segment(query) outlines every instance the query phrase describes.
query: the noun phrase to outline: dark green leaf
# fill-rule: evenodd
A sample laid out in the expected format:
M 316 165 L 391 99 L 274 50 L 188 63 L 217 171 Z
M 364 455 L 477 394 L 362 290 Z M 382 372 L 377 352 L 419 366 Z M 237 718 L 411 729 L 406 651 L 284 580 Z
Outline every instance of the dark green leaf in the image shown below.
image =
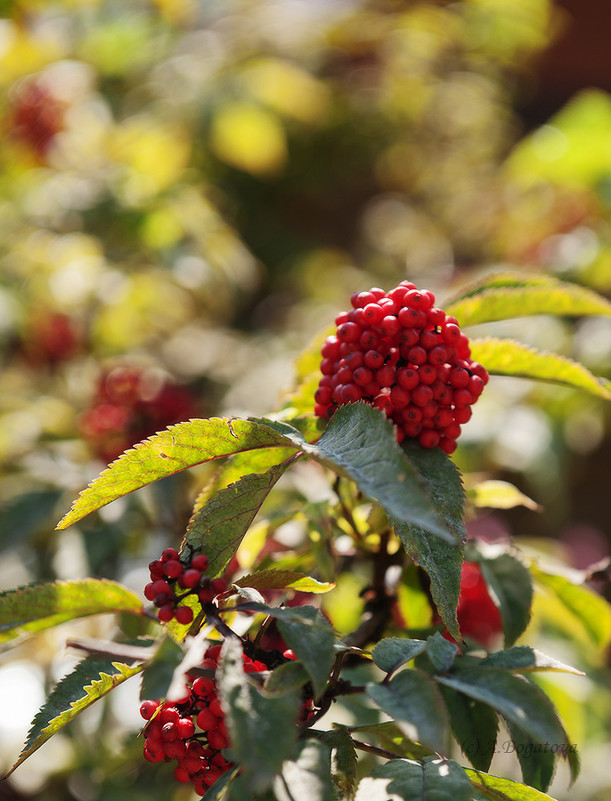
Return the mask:
M 124 453 L 84 490 L 58 525 L 57 529 L 64 529 L 101 507 L 142 487 L 196 465 L 245 451 L 282 447 L 293 447 L 292 443 L 272 428 L 261 423 L 237 419 L 210 418 L 180 423 L 140 443 Z
M 485 365 L 489 373 L 526 378 L 559 384 L 571 388 L 582 390 L 611 401 L 611 382 L 604 378 L 595 376 L 580 363 L 554 353 L 539 351 L 515 340 L 505 339 L 487 338 L 483 339 L 471 339 L 470 344 L 472 358 Z
M 473 770 L 467 768 L 465 771 L 473 785 L 480 795 L 477 797 L 483 797 L 491 801 L 552 801 L 548 795 L 535 789 L 514 781 Z
M 500 668 L 515 672 L 550 671 L 556 671 L 584 675 L 583 672 L 562 663 L 529 646 L 515 646 L 505 650 L 492 653 L 481 661 L 482 667 Z
M 373 736 L 378 742 L 379 746 L 391 754 L 410 759 L 420 760 L 427 756 L 431 756 L 436 754 L 435 750 L 424 746 L 407 737 L 393 721 L 383 721 L 385 722 L 368 725 L 351 727 L 350 730 L 355 737 L 354 743 L 364 740 L 368 744 Z
M 183 650 L 169 637 L 163 637 L 155 653 L 144 669 L 140 695 L 140 699 L 160 700 L 166 698 L 170 686 L 176 669 L 181 662 L 184 656 Z
M 495 752 L 498 728 L 498 717 L 495 711 L 489 706 L 466 696 L 448 687 L 440 685 L 440 689 L 449 713 L 452 732 L 462 751 L 476 769 L 481 770 L 488 770 Z
M 479 561 L 483 577 L 488 587 L 497 599 L 503 625 L 505 643 L 506 647 L 512 646 L 521 634 L 525 631 L 530 619 L 533 592 L 531 575 L 527 567 L 520 561 L 510 554 L 502 553 L 498 557 Z
M 94 614 L 128 612 L 140 614 L 142 610 L 142 603 L 139 597 L 121 585 L 113 581 L 93 579 L 86 579 L 78 581 L 54 582 L 34 584 L 0 593 L 0 643 L 8 641 L 22 634 L 32 634 L 55 626 L 67 621 Z
M 220 801 L 224 798 L 228 798 L 229 787 L 232 781 L 235 779 L 236 773 L 235 771 L 229 770 L 218 778 L 214 784 L 210 786 L 201 800 L 202 801 Z
M 447 672 L 451 666 L 458 651 L 457 645 L 446 640 L 439 632 L 435 632 L 434 634 L 427 638 L 426 651 L 429 658 L 436 672 L 443 673 Z
M 371 775 L 360 782 L 355 801 L 472 801 L 473 791 L 472 785 L 463 768 L 454 761 L 435 756 L 426 758 L 421 762 L 398 759 L 390 761 L 384 765 L 373 768 Z
M 397 442 L 393 425 L 382 412 L 365 403 L 359 402 L 342 406 L 336 411 L 316 445 L 302 445 L 303 452 L 335 471 L 353 480 L 367 497 L 378 502 L 390 517 L 401 523 L 412 523 L 428 533 L 454 544 L 456 540 L 456 533 L 448 528 L 440 519 L 423 483 L 423 477 L 405 456 Z
M 231 757 L 242 769 L 243 781 L 252 793 L 260 793 L 270 787 L 275 775 L 279 773 L 285 760 L 292 758 L 297 736 L 296 720 L 299 707 L 299 699 L 296 693 L 288 693 L 280 697 L 268 698 L 264 697 L 243 671 L 242 648 L 239 639 L 227 638 L 224 643 L 217 675 L 217 683 L 222 704 L 226 714 L 226 721 L 231 742 Z
M 569 742 L 564 729 L 552 704 L 542 691 L 520 675 L 515 675 L 503 670 L 479 667 L 457 671 L 453 676 L 438 676 L 437 680 L 441 683 L 492 707 L 509 722 L 518 726 L 539 743 L 551 742 L 560 746 Z
M 460 474 L 453 463 L 439 448 L 431 449 L 422 448 L 418 443 L 404 443 L 402 447 L 409 460 L 417 469 L 425 482 L 439 516 L 455 536 L 452 543 L 428 536 L 427 532 L 418 526 L 394 522 L 395 529 L 413 560 L 427 572 L 431 583 L 431 594 L 444 623 L 455 640 L 461 641 L 456 612 L 460 590 L 460 582 L 463 558 L 464 523 L 463 519 L 464 493 Z
M 282 695 L 289 691 L 297 690 L 304 686 L 309 680 L 309 675 L 305 668 L 301 662 L 290 661 L 276 667 L 265 681 L 264 688 L 268 695 Z
M 274 780 L 274 791 L 278 801 L 334 801 L 334 786 L 331 774 L 331 753 L 329 748 L 319 740 L 309 739 L 300 743 L 298 753 L 295 759 L 284 762 L 281 775 Z
M 426 649 L 427 642 L 423 640 L 393 637 L 389 637 L 378 642 L 372 651 L 372 658 L 376 665 L 382 670 L 388 673 L 391 673 Z
M 554 776 L 556 757 L 548 743 L 540 743 L 533 739 L 530 735 L 514 724 L 507 723 L 510 739 L 502 745 L 502 750 L 506 753 L 516 754 L 520 765 L 524 783 L 542 791 L 547 790 Z
M 443 752 L 445 747 L 446 723 L 446 712 L 442 697 L 432 681 L 426 674 L 414 669 L 399 672 L 388 684 L 367 684 L 366 692 L 376 705 L 392 718 L 400 729 L 411 739 L 431 748 L 437 752 Z
M 17 761 L 12 767 L 7 776 L 51 737 L 69 723 L 80 713 L 120 684 L 143 670 L 141 665 L 132 666 L 97 656 L 86 658 L 76 666 L 73 672 L 59 682 L 52 691 L 44 705 L 35 717 L 23 749 Z

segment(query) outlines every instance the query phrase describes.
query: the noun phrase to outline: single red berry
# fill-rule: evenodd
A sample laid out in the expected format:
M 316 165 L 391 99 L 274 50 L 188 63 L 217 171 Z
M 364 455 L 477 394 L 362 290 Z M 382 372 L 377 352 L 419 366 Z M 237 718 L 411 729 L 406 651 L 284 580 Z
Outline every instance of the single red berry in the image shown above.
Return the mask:
M 422 364 L 419 368 L 418 372 L 418 376 L 421 383 L 430 385 L 434 383 L 437 379 L 438 375 L 437 369 L 433 365 L 429 364 Z
M 364 358 L 364 365 L 369 368 L 374 370 L 381 368 L 384 363 L 384 356 L 376 350 L 370 350 L 365 353 Z
M 403 409 L 401 413 L 402 420 L 407 423 L 420 423 L 423 416 L 421 408 L 412 404 L 410 404 Z
M 427 322 L 426 312 L 420 309 L 403 307 L 398 313 L 398 317 L 399 321 L 404 328 L 424 328 Z
M 378 345 L 380 341 L 378 334 L 371 330 L 364 330 L 359 339 L 359 347 L 364 351 L 375 349 Z
M 429 350 L 427 359 L 429 363 L 436 366 L 444 364 L 447 360 L 448 356 L 447 348 L 442 345 L 437 345 Z
M 178 552 L 173 548 L 166 548 L 162 553 L 161 557 L 161 561 L 165 563 L 170 560 L 178 560 L 179 556 Z
M 394 381 L 395 373 L 394 369 L 389 365 L 385 365 L 375 372 L 375 381 L 382 387 L 391 387 Z
M 182 588 L 191 589 L 196 587 L 200 583 L 201 579 L 201 571 L 197 570 L 193 568 L 190 568 L 185 571 L 179 579 L 179 584 Z
M 410 401 L 410 392 L 399 386 L 395 386 L 391 389 L 390 396 L 391 403 L 397 409 L 402 409 L 408 405 Z
M 147 721 L 151 719 L 159 707 L 159 703 L 156 701 L 150 700 L 146 700 L 141 703 L 140 709 L 140 714 L 143 719 Z
M 340 395 L 340 401 L 342 404 L 355 402 L 361 399 L 363 395 L 361 388 L 355 383 L 351 382 L 343 385 Z
M 331 401 L 331 391 L 329 387 L 323 386 L 319 386 L 315 392 L 314 396 L 316 403 L 324 406 L 328 405 Z
M 404 303 L 408 306 L 412 308 L 425 311 L 432 307 L 434 300 L 432 300 L 428 292 L 414 289 L 413 290 L 409 290 L 404 299 Z
M 399 368 L 396 373 L 397 383 L 404 389 L 409 391 L 414 389 L 419 385 L 420 379 L 417 371 L 412 368 Z
M 457 446 L 456 440 L 443 436 L 439 440 L 439 446 L 446 454 L 450 455 L 456 450 Z
M 166 623 L 170 621 L 174 618 L 174 610 L 172 605 L 168 603 L 161 606 L 158 611 L 157 615 L 160 622 Z
M 159 560 L 154 560 L 149 563 L 149 569 L 152 580 L 162 579 L 164 575 L 163 572 L 163 563 Z
M 441 327 L 441 336 L 444 341 L 449 344 L 455 344 L 458 340 L 461 334 L 460 329 L 458 325 L 450 322 L 451 323 L 444 323 Z
M 366 387 L 367 384 L 371 383 L 373 379 L 373 375 L 372 371 L 368 368 L 363 366 L 354 370 L 353 379 L 356 384 L 361 387 Z
M 384 319 L 384 309 L 376 302 L 370 302 L 363 309 L 363 318 L 368 325 L 378 325 Z
M 178 560 L 169 560 L 165 562 L 163 569 L 165 576 L 169 578 L 177 578 L 181 575 L 183 571 L 183 567 L 182 563 Z
M 362 332 L 360 327 L 355 322 L 345 322 L 337 328 L 337 335 L 340 341 L 348 343 L 355 342 L 359 339 Z
M 190 775 L 187 769 L 180 765 L 175 768 L 174 772 L 174 776 L 177 781 L 182 783 L 186 783 L 191 781 Z
M 397 318 L 393 315 L 386 315 L 380 323 L 380 329 L 383 336 L 393 337 L 399 332 L 401 328 L 401 324 Z
M 434 397 L 433 391 L 429 385 L 419 384 L 412 392 L 411 397 L 412 403 L 418 406 L 423 407 L 432 400 Z
M 438 445 L 440 440 L 440 436 L 436 430 L 432 429 L 424 429 L 420 434 L 418 438 L 421 445 L 425 448 L 433 448 Z
M 215 578 L 210 582 L 210 586 L 214 593 L 216 595 L 224 593 L 227 589 L 228 586 L 226 581 L 221 578 Z
M 209 561 L 208 557 L 204 554 L 195 554 L 191 560 L 191 567 L 198 570 L 203 571 L 207 570 L 209 565 Z
M 417 365 L 423 365 L 427 360 L 428 355 L 426 350 L 422 347 L 417 344 L 409 349 L 408 354 L 407 360 L 411 363 Z
M 472 414 L 472 410 L 469 405 L 454 409 L 454 418 L 455 422 L 461 425 L 467 423 L 471 418 Z
M 207 732 L 216 728 L 218 723 L 218 719 L 207 707 L 198 713 L 196 720 L 198 728 Z
M 181 606 L 176 609 L 174 613 L 174 617 L 178 623 L 182 625 L 186 625 L 190 624 L 193 620 L 194 615 L 191 607 L 185 606 Z
M 470 377 L 468 370 L 461 367 L 454 367 L 450 370 L 449 383 L 456 388 L 463 388 L 468 385 Z
M 321 354 L 323 358 L 328 358 L 332 360 L 336 359 L 338 356 L 340 342 L 336 336 L 328 336 L 323 345 L 321 350 Z

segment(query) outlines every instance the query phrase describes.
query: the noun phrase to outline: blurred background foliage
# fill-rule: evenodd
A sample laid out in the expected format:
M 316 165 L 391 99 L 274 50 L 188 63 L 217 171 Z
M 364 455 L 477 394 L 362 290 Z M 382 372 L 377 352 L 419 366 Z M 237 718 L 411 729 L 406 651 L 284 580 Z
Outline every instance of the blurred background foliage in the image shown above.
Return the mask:
M 0 398 L 0 589 L 36 580 L 94 575 L 117 579 L 140 591 L 146 580 L 146 563 L 165 545 L 179 541 L 201 473 L 178 477 L 119 503 L 60 537 L 52 529 L 74 495 L 124 448 L 172 422 L 198 415 L 264 414 L 278 408 L 293 375 L 293 359 L 348 301 L 351 292 L 378 284 L 388 289 L 405 277 L 436 292 L 441 303 L 466 282 L 492 269 L 546 270 L 611 296 L 611 102 L 601 64 L 575 85 L 581 15 L 596 15 L 596 3 L 570 4 L 538 0 L 139 0 L 4 0 L 0 4 L 0 347 L 3 383 Z M 456 460 L 467 473 L 508 479 L 546 510 L 541 516 L 526 508 L 483 514 L 471 521 L 472 535 L 493 541 L 511 536 L 579 569 L 609 554 L 609 412 L 602 401 L 561 388 L 493 378 L 463 434 Z M 0 797 L 91 800 L 157 798 L 161 774 L 139 759 L 137 704 L 119 692 L 50 743 L 0 788 Z M 0 753 L 9 767 L 47 687 L 67 670 L 63 627 L 0 657 L 0 710 Z M 586 650 L 565 657 L 588 670 L 588 679 L 556 684 L 554 693 L 588 768 L 603 754 L 611 706 L 602 659 Z M 529 319 L 476 327 L 578 358 L 600 375 L 611 377 L 611 325 L 608 320 Z M 599 801 L 610 789 L 592 768 L 574 792 L 559 782 L 557 797 Z M 543 607 L 533 626 L 535 640 L 557 635 Z M 101 636 L 112 633 L 112 621 L 83 622 L 80 631 Z M 190 794 L 170 781 L 164 797 L 180 801 Z M 350 597 L 352 577 L 346 577 L 335 598 Z M 306 483 L 299 490 L 315 503 L 319 489 Z M 569 81 L 563 62 L 554 52 L 573 56 Z M 551 652 L 567 648 L 557 636 Z

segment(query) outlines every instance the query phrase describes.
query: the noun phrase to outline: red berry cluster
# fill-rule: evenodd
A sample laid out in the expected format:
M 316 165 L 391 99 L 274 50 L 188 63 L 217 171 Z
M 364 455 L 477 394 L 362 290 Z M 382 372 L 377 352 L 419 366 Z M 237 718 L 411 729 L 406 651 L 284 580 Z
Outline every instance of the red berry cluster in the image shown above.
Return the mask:
M 104 371 L 99 379 L 97 389 L 91 407 L 80 417 L 80 426 L 83 437 L 88 441 L 101 459 L 110 462 L 128 448 L 169 425 L 186 420 L 196 415 L 196 405 L 190 391 L 166 380 L 155 370 L 132 366 L 120 366 Z
M 435 296 L 430 290 L 419 290 L 410 281 L 404 281 L 388 292 L 376 287 L 351 296 L 353 311 L 340 313 L 336 318 L 337 333 L 327 338 L 322 348 L 321 378 L 315 394 L 315 415 L 328 418 L 339 405 L 362 400 L 384 411 L 396 425 L 399 443 L 405 438 L 417 438 L 422 446 L 428 448 L 439 446 L 447 453 L 453 453 L 463 424 L 471 418 L 471 406 L 478 398 L 488 380 L 488 374 L 484 367 L 471 359 L 468 339 L 461 331 L 456 319 L 435 306 Z
M 211 578 L 204 574 L 209 565 L 208 557 L 203 554 L 192 551 L 189 556 L 182 559 L 174 548 L 165 548 L 160 559 L 152 561 L 149 566 L 151 580 L 144 588 L 144 596 L 158 608 L 157 616 L 160 621 L 165 623 L 175 619 L 179 624 L 187 625 L 193 621 L 193 611 L 191 607 L 179 604 L 189 595 L 197 595 L 201 604 L 210 603 L 218 595 L 227 590 L 227 582 L 221 578 Z
M 174 775 L 179 782 L 191 782 L 200 796 L 233 765 L 220 753 L 230 744 L 214 677 L 199 676 L 191 679 L 185 686 L 184 696 L 173 702 L 144 701 L 140 708 L 140 715 L 148 722 L 144 730 L 145 737 L 144 756 L 150 762 L 170 761 L 174 759 L 178 762 Z M 206 651 L 204 660 L 200 667 L 215 672 L 221 645 L 213 645 Z M 244 671 L 249 672 L 267 671 L 267 666 L 244 655 Z
M 498 608 L 491 598 L 480 568 L 476 563 L 465 562 L 462 569 L 459 602 L 457 609 L 457 616 L 462 636 L 486 647 L 494 646 L 503 630 L 501 615 Z
M 45 160 L 49 149 L 58 133 L 63 130 L 66 110 L 66 104 L 55 95 L 51 87 L 43 78 L 37 76 L 22 81 L 18 86 L 13 99 L 12 108 L 12 135 L 28 144 L 41 161 Z

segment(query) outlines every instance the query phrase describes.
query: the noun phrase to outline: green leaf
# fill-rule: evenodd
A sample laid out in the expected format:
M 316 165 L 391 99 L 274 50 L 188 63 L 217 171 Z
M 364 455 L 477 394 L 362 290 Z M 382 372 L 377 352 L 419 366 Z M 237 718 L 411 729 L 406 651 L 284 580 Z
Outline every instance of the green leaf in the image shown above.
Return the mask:
M 504 631 L 505 647 L 511 647 L 526 629 L 530 619 L 533 592 L 531 574 L 527 567 L 520 561 L 510 554 L 502 553 L 494 558 L 478 560 L 486 584 L 496 598 L 498 603 Z
M 289 589 L 316 594 L 329 592 L 335 587 L 335 583 L 322 582 L 298 572 L 289 570 L 264 569 L 244 576 L 233 583 L 237 586 L 254 588 L 258 590 L 271 589 Z
M 533 568 L 533 574 L 538 586 L 542 587 L 546 592 L 552 593 L 561 603 L 567 615 L 574 621 L 581 625 L 591 642 L 598 648 L 604 648 L 611 640 L 611 606 L 606 600 L 596 593 L 583 585 L 573 583 L 563 576 L 547 572 L 537 568 Z
M 278 628 L 288 647 L 292 649 L 307 671 L 311 679 L 316 699 L 322 694 L 327 684 L 335 656 L 335 636 L 331 626 L 320 610 L 310 606 L 298 607 L 274 610 L 273 614 L 277 619 Z
M 202 801 L 220 801 L 224 798 L 228 798 L 229 786 L 236 777 L 236 771 L 229 770 L 221 775 L 208 789 L 201 800 Z
M 309 680 L 309 675 L 302 663 L 294 661 L 290 661 L 280 665 L 273 670 L 264 683 L 264 688 L 267 695 L 282 695 L 289 691 L 297 690 L 304 686 Z
M 515 646 L 489 655 L 480 662 L 482 667 L 499 668 L 515 672 L 554 671 L 570 673 L 578 675 L 585 675 L 583 672 L 567 665 L 529 646 Z
M 550 742 L 560 746 L 568 743 L 568 738 L 553 706 L 547 697 L 542 691 L 520 675 L 514 675 L 504 670 L 479 667 L 460 670 L 451 676 L 437 676 L 437 681 L 493 708 L 509 722 L 518 726 L 538 743 Z
M 378 502 L 390 517 L 399 522 L 416 524 L 424 531 L 455 545 L 456 537 L 439 518 L 423 483 L 424 477 L 408 459 L 397 442 L 393 425 L 382 412 L 365 403 L 359 402 L 339 407 L 316 445 L 302 444 L 303 452 L 338 473 L 353 480 L 366 496 Z
M 140 696 L 141 700 L 160 700 L 166 698 L 176 669 L 184 657 L 183 649 L 169 637 L 163 637 L 160 642 L 152 658 L 144 668 Z
M 429 536 L 419 525 L 408 525 L 394 521 L 395 531 L 403 542 L 410 557 L 427 572 L 431 583 L 431 594 L 444 623 L 455 640 L 461 641 L 456 612 L 460 590 L 460 582 L 463 558 L 463 540 L 465 533 L 463 516 L 464 494 L 460 473 L 452 462 L 439 448 L 431 449 L 422 448 L 418 443 L 404 443 L 402 447 L 406 455 L 422 477 L 431 495 L 434 507 L 443 521 L 455 537 L 452 543 Z
M 443 637 L 439 632 L 436 632 L 427 638 L 426 651 L 429 658 L 436 672 L 441 673 L 447 672 L 450 668 L 458 652 L 458 646 L 454 643 L 450 642 Z
M 550 796 L 533 788 L 517 782 L 466 768 L 465 771 L 473 785 L 480 795 L 491 801 L 554 801 Z
M 502 320 L 510 318 L 537 315 L 552 315 L 576 317 L 590 315 L 611 316 L 611 303 L 595 292 L 580 286 L 555 280 L 542 285 L 536 285 L 512 287 L 483 287 L 478 293 L 454 302 L 446 309 L 446 313 L 455 316 L 461 326 L 466 326 Z
M 550 382 L 576 389 L 583 390 L 607 400 L 611 400 L 611 383 L 607 379 L 595 376 L 581 364 L 568 358 L 554 353 L 539 351 L 524 344 L 510 339 L 483 338 L 470 340 L 472 358 L 485 366 L 489 373 L 493 374 L 520 377 Z
M 552 275 L 545 273 L 522 272 L 513 270 L 505 270 L 488 273 L 476 280 L 460 288 L 459 293 L 453 298 L 447 300 L 443 305 L 445 310 L 454 308 L 456 304 L 464 299 L 477 295 L 486 290 L 494 288 L 522 288 L 548 286 L 558 283 L 558 279 Z M 452 315 L 453 312 L 446 312 Z
M 193 420 L 172 426 L 140 443 L 124 453 L 84 490 L 58 525 L 57 529 L 64 529 L 101 507 L 142 487 L 196 465 L 241 452 L 274 447 L 291 447 L 292 443 L 272 428 L 262 423 L 237 419 L 210 418 Z
M 222 573 L 236 552 L 245 534 L 272 488 L 289 466 L 289 461 L 279 465 L 275 465 L 264 473 L 248 474 L 216 493 L 196 512 L 189 522 L 185 539 L 181 546 L 182 550 L 188 544 L 196 548 L 202 548 L 209 560 L 208 576 L 217 576 Z
M 366 688 L 367 695 L 374 701 L 376 705 L 392 718 L 400 729 L 411 739 L 438 752 L 443 752 L 445 748 L 446 722 L 446 713 L 443 700 L 433 681 L 424 673 L 415 669 L 400 671 L 390 682 L 383 684 L 368 684 Z
M 252 793 L 264 792 L 271 784 L 275 775 L 279 773 L 285 760 L 292 758 L 297 736 L 296 720 L 299 707 L 299 699 L 296 693 L 288 693 L 279 697 L 265 698 L 243 671 L 242 648 L 239 639 L 227 638 L 224 643 L 216 678 L 231 743 L 230 758 L 241 766 L 244 783 Z
M 450 721 L 452 732 L 462 751 L 474 767 L 480 770 L 488 770 L 495 751 L 498 728 L 498 717 L 495 711 L 489 706 L 466 696 L 448 687 L 440 685 L 440 689 L 450 716 Z
M 355 744 L 359 743 L 362 736 L 368 743 L 372 735 L 382 748 L 388 752 L 404 758 L 420 760 L 426 756 L 436 755 L 435 750 L 416 742 L 405 735 L 394 721 L 385 721 L 380 723 L 350 727 L 351 734 L 355 734 L 360 738 L 354 740 Z
M 519 506 L 523 506 L 533 511 L 542 511 L 542 507 L 509 482 L 500 480 L 485 480 L 475 484 L 467 490 L 467 496 L 474 506 L 480 508 L 510 509 Z
M 298 753 L 294 760 L 287 761 L 283 764 L 281 775 L 274 780 L 274 791 L 278 801 L 333 801 L 335 796 L 334 785 L 331 775 L 331 753 L 329 748 L 320 741 L 313 739 L 309 739 L 300 743 Z
M 0 593 L 0 643 L 6 642 L 23 634 L 33 634 L 77 618 L 96 614 L 126 612 L 142 614 L 142 603 L 138 596 L 118 583 L 107 580 L 87 579 L 85 580 L 34 584 Z
M 337 795 L 338 801 L 352 801 L 356 792 L 358 780 L 357 775 L 358 759 L 352 739 L 348 730 L 342 726 L 338 726 L 335 730 L 324 732 L 311 731 L 312 736 L 317 736 L 331 751 L 331 774 Z
M 426 649 L 427 644 L 425 640 L 421 640 L 395 637 L 388 637 L 378 642 L 372 651 L 372 658 L 376 665 L 382 670 L 388 673 L 391 673 Z
M 34 719 L 24 747 L 17 761 L 12 767 L 7 776 L 12 772 L 52 736 L 59 731 L 79 714 L 120 684 L 142 671 L 142 665 L 131 666 L 96 656 L 85 659 L 76 666 L 74 671 L 57 684 Z
M 427 757 L 421 762 L 399 759 L 391 760 L 384 765 L 373 767 L 370 776 L 365 778 L 360 782 L 355 801 L 472 801 L 473 791 L 472 785 L 463 768 L 453 760 L 447 760 L 438 756 Z
M 523 780 L 526 784 L 542 791 L 547 791 L 554 775 L 556 757 L 552 750 L 548 749 L 548 744 L 537 742 L 526 732 L 514 724 L 507 723 L 510 739 L 503 744 L 503 752 L 516 754 L 520 765 Z

